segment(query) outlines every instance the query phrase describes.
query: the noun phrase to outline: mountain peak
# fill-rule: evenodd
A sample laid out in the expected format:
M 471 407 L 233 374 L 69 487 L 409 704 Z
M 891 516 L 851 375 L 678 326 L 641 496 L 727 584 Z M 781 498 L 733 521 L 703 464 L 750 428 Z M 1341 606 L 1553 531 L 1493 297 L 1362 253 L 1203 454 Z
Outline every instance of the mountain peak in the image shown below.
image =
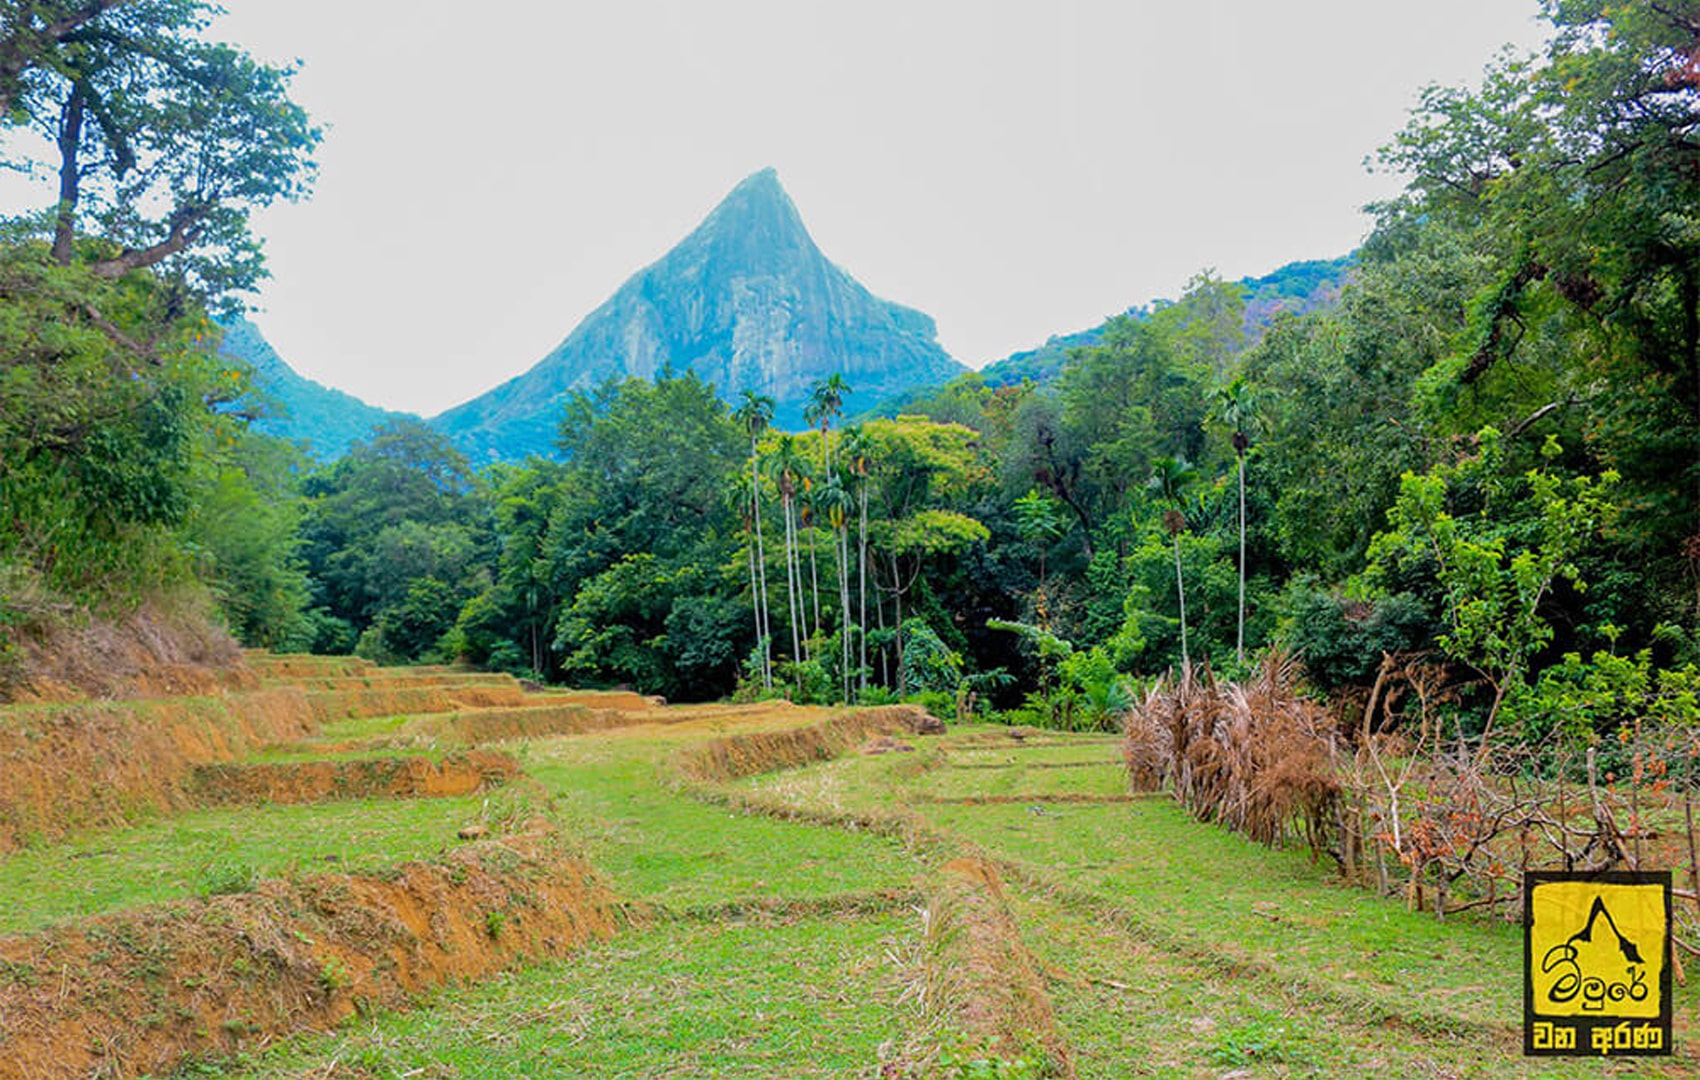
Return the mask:
M 818 254 L 796 207 L 783 187 L 774 168 L 770 166 L 748 176 L 733 188 L 676 251 L 707 241 L 715 241 L 746 253 L 736 261 L 763 257 L 763 252 L 800 250 Z M 716 256 L 723 257 L 728 253 L 721 250 Z
M 609 378 L 652 378 L 665 367 L 694 370 L 729 401 L 748 388 L 776 398 L 775 425 L 797 429 L 811 384 L 832 374 L 842 374 L 854 389 L 853 413 L 911 386 L 941 382 L 965 369 L 940 348 L 930 316 L 878 298 L 821 253 L 771 166 L 742 179 L 688 236 L 661 258 L 632 277 L 532 370 L 433 421 L 476 460 L 548 453 L 563 397 L 574 390 L 589 390 Z

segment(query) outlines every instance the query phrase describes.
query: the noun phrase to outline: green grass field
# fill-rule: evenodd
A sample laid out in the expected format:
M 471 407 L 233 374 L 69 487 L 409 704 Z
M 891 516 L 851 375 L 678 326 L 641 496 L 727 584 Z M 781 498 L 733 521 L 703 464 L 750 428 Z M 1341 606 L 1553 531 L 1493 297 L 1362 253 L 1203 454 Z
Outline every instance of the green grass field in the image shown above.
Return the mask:
M 1678 1056 L 1649 1062 L 1531 1061 L 1520 1057 L 1520 927 L 1464 917 L 1443 922 L 1337 882 L 1329 869 L 1294 851 L 1272 851 L 1195 821 L 1164 797 L 1129 797 L 1114 742 L 1099 736 L 1010 739 L 1002 729 L 975 727 L 906 740 L 916 752 L 859 755 L 716 786 L 687 783 L 676 769 L 680 754 L 703 738 L 776 724 L 769 715 L 510 743 L 528 779 L 492 795 L 200 811 L 0 859 L 0 932 L 11 933 L 181 897 L 242 889 L 259 877 L 383 867 L 440 853 L 464 824 L 548 817 L 624 903 L 628 925 L 608 941 L 474 985 L 443 988 L 403 1011 L 358 1015 L 330 1034 L 296 1036 L 263 1053 L 188 1063 L 180 1075 L 276 1077 L 746 1077 L 1031 1076 L 1039 1073 L 952 1048 L 962 1033 L 926 987 L 927 890 L 945 861 L 971 853 L 999 868 L 1021 944 L 1037 962 L 1074 1075 L 1089 1077 L 1691 1075 L 1694 991 L 1678 988 Z M 395 720 L 339 723 L 336 738 L 384 734 Z

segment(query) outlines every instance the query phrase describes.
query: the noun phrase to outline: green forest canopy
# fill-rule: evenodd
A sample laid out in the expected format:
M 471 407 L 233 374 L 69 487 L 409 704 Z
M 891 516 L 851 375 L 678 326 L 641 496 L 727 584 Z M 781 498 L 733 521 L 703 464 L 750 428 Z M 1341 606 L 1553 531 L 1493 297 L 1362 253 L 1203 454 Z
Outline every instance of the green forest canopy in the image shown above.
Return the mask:
M 1300 652 L 1320 692 L 1362 689 L 1386 652 L 1429 652 L 1450 661 L 1475 724 L 1527 714 L 1547 674 L 1612 653 L 1655 672 L 1696 662 L 1700 561 L 1700 4 L 1546 3 L 1556 31 L 1543 55 L 1499 61 L 1476 89 L 1432 88 L 1376 161 L 1408 182 L 1384 205 L 1336 304 L 1248 316 L 1265 298 L 1205 272 L 1176 301 L 1112 320 L 1066 353 L 1044 385 L 965 376 L 909 403 L 899 417 L 859 422 L 855 387 L 823 379 L 803 434 L 775 432 L 759 399 L 732 411 L 690 373 L 612 383 L 573 397 L 560 417 L 558 456 L 478 471 L 429 428 L 402 419 L 311 473 L 245 423 L 242 378 L 209 359 L 207 310 L 259 273 L 246 210 L 306 190 L 317 133 L 285 96 L 289 74 L 199 40 L 204 5 L 140 0 L 95 13 L 70 3 L 0 50 L 0 85 L 12 124 L 37 126 L 61 149 L 65 199 L 9 225 L 0 257 L 5 375 L 0 382 L 0 562 L 7 624 L 48 617 L 60 597 L 131 596 L 166 583 L 204 582 L 244 641 L 406 660 L 462 660 L 555 680 L 623 684 L 680 698 L 783 693 L 804 701 L 920 695 L 1012 709 L 1041 722 L 1107 724 L 1138 681 L 1189 659 L 1233 673 L 1273 646 Z M 159 81 L 145 108 L 106 108 L 117 73 Z M 191 190 L 175 164 L 186 146 L 206 156 L 208 184 Z M 184 60 L 168 72 L 151 66 L 162 50 Z

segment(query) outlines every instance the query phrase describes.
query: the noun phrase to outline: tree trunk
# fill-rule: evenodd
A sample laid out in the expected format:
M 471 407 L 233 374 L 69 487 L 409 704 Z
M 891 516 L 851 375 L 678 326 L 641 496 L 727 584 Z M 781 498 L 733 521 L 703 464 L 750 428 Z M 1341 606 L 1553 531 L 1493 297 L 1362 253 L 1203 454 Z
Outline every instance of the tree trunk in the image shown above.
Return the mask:
M 794 565 L 794 549 L 795 545 L 793 517 L 790 497 L 782 492 L 782 511 L 785 529 L 785 555 L 787 578 L 788 619 L 793 643 L 793 662 L 799 662 L 805 658 L 802 650 L 798 619 L 800 609 L 799 596 Z
M 859 649 L 859 689 L 865 693 L 869 674 L 866 642 L 867 620 L 867 513 L 868 501 L 866 481 L 864 476 L 860 501 L 861 507 L 859 537 L 859 596 L 860 612 L 858 637 Z
M 753 542 L 746 545 L 755 629 L 757 634 L 759 648 L 764 639 L 763 637 L 758 578 L 755 546 Z M 764 664 L 763 671 L 765 685 L 765 668 Z
M 844 703 L 851 701 L 851 624 L 850 613 L 848 528 L 847 524 L 839 529 L 838 561 L 841 608 L 840 638 L 841 676 Z
M 901 574 L 897 554 L 892 554 L 892 561 L 895 607 L 896 649 L 898 692 L 900 698 L 907 695 L 907 676 L 903 626 Z
M 1236 645 L 1237 662 L 1243 667 L 1244 661 L 1244 635 L 1246 602 L 1245 598 L 1246 582 L 1246 511 L 1245 488 L 1245 461 L 1244 452 L 1238 453 L 1239 519 L 1239 571 L 1238 594 L 1238 621 Z
M 56 210 L 54 237 L 51 250 L 51 258 L 61 266 L 70 266 L 74 251 L 76 210 L 80 195 L 80 161 L 81 132 L 85 116 L 85 100 L 81 85 L 73 88 L 62 110 L 57 141 L 60 157 L 59 180 L 59 198 Z
M 771 628 L 770 611 L 766 580 L 766 564 L 760 508 L 761 504 L 760 478 L 756 440 L 751 439 L 752 487 L 752 505 L 757 561 L 759 569 L 758 630 L 762 652 L 763 677 L 764 689 L 772 690 Z
M 1190 668 L 1190 661 L 1188 649 L 1188 639 L 1181 556 L 1178 531 L 1173 536 L 1174 544 L 1180 629 L 1183 665 L 1183 671 Z
M 810 542 L 809 553 L 813 624 L 813 636 L 817 638 L 821 635 L 820 603 L 819 596 L 817 558 L 816 557 L 818 526 L 810 524 Z

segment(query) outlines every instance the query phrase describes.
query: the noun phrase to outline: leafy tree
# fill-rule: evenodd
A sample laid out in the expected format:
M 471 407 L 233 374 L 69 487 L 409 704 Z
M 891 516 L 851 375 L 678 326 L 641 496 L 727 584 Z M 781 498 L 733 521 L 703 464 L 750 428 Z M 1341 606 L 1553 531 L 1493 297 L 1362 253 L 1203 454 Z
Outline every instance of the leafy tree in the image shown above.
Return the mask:
M 105 4 L 30 4 L 0 32 L 0 87 L 12 118 L 31 126 L 55 152 L 59 194 L 53 213 L 53 259 L 65 266 L 74 261 L 78 235 L 92 225 L 103 243 L 89 246 L 83 257 L 95 276 L 111 277 L 172 261 L 171 280 L 205 298 L 252 286 L 262 272 L 257 246 L 247 233 L 249 213 L 276 200 L 300 198 L 311 183 L 318 132 L 287 95 L 292 70 L 260 64 L 237 48 L 201 39 L 214 7 L 199 0 L 132 0 Z
M 973 432 L 961 426 L 938 424 L 918 418 L 902 417 L 895 420 L 873 420 L 861 425 L 862 437 L 867 442 L 873 515 L 869 527 L 869 544 L 887 580 L 876 582 L 879 589 L 891 596 L 894 609 L 893 628 L 905 626 L 904 601 L 930 560 L 962 551 L 974 542 L 987 540 L 989 533 L 981 522 L 944 504 L 948 499 L 983 481 L 971 445 Z M 908 684 L 904 635 L 900 630 L 896 637 L 897 691 L 905 694 Z
M 484 495 L 465 458 L 444 437 L 417 420 L 405 419 L 389 423 L 337 462 L 308 477 L 304 489 L 310 500 L 302 528 L 303 556 L 313 579 L 315 605 L 323 612 L 322 626 L 333 631 L 315 647 L 328 650 L 351 633 L 367 642 L 364 650 L 386 659 L 422 659 L 453 624 L 460 606 L 488 586 L 489 564 Z M 448 611 L 428 619 L 422 614 L 426 600 L 447 597 Z M 423 643 L 427 628 L 436 627 L 437 637 Z M 399 640 L 385 636 L 390 628 L 401 633 Z
M 1492 696 L 1481 733 L 1485 745 L 1502 707 L 1525 693 L 1535 659 L 1554 638 L 1548 606 L 1555 584 L 1579 578 L 1574 560 L 1613 515 L 1612 489 L 1619 480 L 1614 473 L 1568 478 L 1545 469 L 1533 469 L 1520 476 L 1507 474 L 1502 436 L 1491 427 L 1479 433 L 1477 452 L 1454 465 L 1441 465 L 1423 475 L 1407 474 L 1389 520 L 1389 529 L 1372 544 L 1372 581 L 1386 583 L 1412 571 L 1433 573 L 1441 593 L 1443 630 L 1437 640 L 1450 657 L 1474 667 L 1488 682 Z M 1563 453 L 1554 443 L 1548 443 L 1549 458 Z
M 1035 545 L 1039 554 L 1039 586 L 1042 592 L 1045 584 L 1045 553 L 1048 547 L 1066 535 L 1067 524 L 1057 503 L 1034 489 L 1016 501 L 1012 506 L 1018 531 L 1023 539 Z
M 746 435 L 707 385 L 690 371 L 678 376 L 668 371 L 653 383 L 633 378 L 570 397 L 561 426 L 561 447 L 567 459 L 544 547 L 550 578 L 564 604 L 553 643 L 569 676 L 603 682 L 624 682 L 671 697 L 702 698 L 729 692 L 736 677 L 738 657 L 748 654 L 747 614 L 724 598 L 736 585 L 737 519 L 722 496 L 740 469 Z
M 1490 424 L 1510 438 L 1529 437 L 1528 459 L 1548 434 L 1587 454 L 1593 468 L 1620 472 L 1629 496 L 1624 540 L 1637 546 L 1645 569 L 1670 587 L 1688 572 L 1682 544 L 1700 531 L 1700 311 L 1700 230 L 1694 226 L 1700 188 L 1693 131 L 1700 108 L 1700 80 L 1694 62 L 1700 11 L 1693 2 L 1549 0 L 1542 7 L 1555 32 L 1539 56 L 1503 60 L 1475 90 L 1429 89 L 1410 124 L 1382 154 L 1383 164 L 1412 178 L 1406 195 L 1382 211 L 1397 227 L 1454 230 L 1490 260 L 1490 269 L 1469 297 L 1467 326 L 1422 377 L 1423 404 L 1459 437 Z

